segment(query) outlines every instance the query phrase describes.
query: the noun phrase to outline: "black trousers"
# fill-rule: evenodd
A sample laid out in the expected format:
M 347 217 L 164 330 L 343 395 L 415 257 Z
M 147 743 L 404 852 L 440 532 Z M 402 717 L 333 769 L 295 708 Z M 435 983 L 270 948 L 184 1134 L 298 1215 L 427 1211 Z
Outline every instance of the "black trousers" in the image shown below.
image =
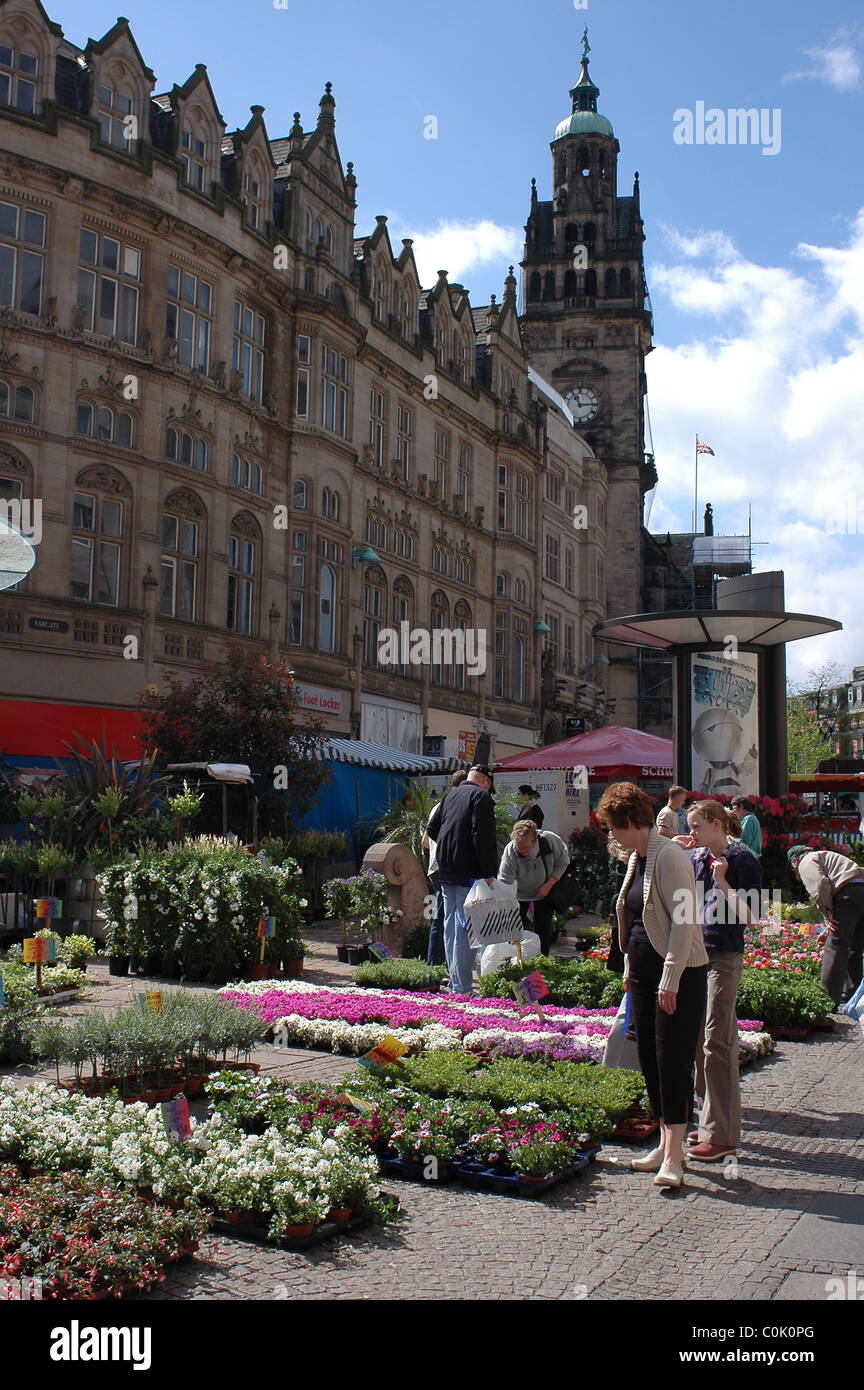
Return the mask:
M 838 890 L 834 897 L 833 910 L 838 926 L 829 932 L 824 947 L 821 979 L 835 1006 L 839 1007 L 842 999 L 853 994 L 862 978 L 862 949 L 864 945 L 864 883 L 853 881 Z
M 648 941 L 638 940 L 629 945 L 631 1004 L 639 1058 L 652 1111 L 655 1117 L 668 1125 L 687 1124 L 692 1112 L 695 1059 L 706 1002 L 708 965 L 684 969 L 680 979 L 675 1012 L 669 1016 L 660 1008 L 657 993 L 665 962 Z
M 533 902 L 534 912 L 533 922 L 528 916 L 529 902 L 520 902 L 519 907 L 523 924 L 527 930 L 533 931 L 540 937 L 542 955 L 549 955 L 551 948 L 552 925 L 554 913 L 554 909 L 547 899 L 540 899 Z

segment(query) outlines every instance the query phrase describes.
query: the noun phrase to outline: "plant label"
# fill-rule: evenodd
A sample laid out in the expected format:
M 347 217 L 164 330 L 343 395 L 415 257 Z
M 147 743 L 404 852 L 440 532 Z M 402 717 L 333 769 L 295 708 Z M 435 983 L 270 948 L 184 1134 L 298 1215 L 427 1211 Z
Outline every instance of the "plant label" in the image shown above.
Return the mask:
M 149 991 L 137 996 L 139 1005 L 144 1013 L 162 1013 L 162 995 L 161 991 Z
M 0 975 L 0 1010 L 5 1009 L 5 992 L 4 988 L 2 975 Z
M 374 942 L 369 944 L 369 950 L 377 959 L 381 961 L 392 958 L 392 953 L 380 942 Z
M 515 983 L 514 988 L 517 999 L 522 1003 L 527 1005 L 534 1004 L 550 992 L 540 972 L 537 971 Z
M 258 937 L 262 939 L 275 937 L 275 916 L 267 916 L 260 919 L 258 927 Z
M 56 960 L 56 937 L 35 937 L 25 939 L 23 943 L 23 953 L 22 957 L 23 963 L 38 964 L 53 964 Z
M 351 1094 L 346 1092 L 335 1097 L 336 1101 L 345 1103 L 349 1105 L 361 1114 L 369 1114 L 373 1113 L 375 1108 L 373 1104 Z
M 35 910 L 35 916 L 39 919 L 48 919 L 61 917 L 63 912 L 63 900 L 55 898 L 41 898 L 34 900 Z
M 179 1143 L 191 1137 L 191 1126 L 188 1099 L 184 1096 L 162 1103 L 161 1108 L 165 1130 L 172 1142 Z
M 407 1051 L 407 1047 L 396 1038 L 388 1034 L 378 1045 L 358 1059 L 360 1065 L 365 1066 L 375 1074 L 381 1074 L 388 1066 L 397 1065 L 402 1065 L 400 1059 Z

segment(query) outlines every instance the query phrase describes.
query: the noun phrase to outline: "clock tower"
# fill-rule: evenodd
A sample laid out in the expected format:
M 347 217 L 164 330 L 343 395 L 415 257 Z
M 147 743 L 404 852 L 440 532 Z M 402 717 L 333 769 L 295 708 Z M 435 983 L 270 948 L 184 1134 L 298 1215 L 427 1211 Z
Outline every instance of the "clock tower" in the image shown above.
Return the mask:
M 550 146 L 553 159 L 553 199 L 541 202 L 533 179 L 523 262 L 522 330 L 532 366 L 566 399 L 578 429 L 606 468 L 609 488 L 606 516 L 606 600 L 609 616 L 641 612 L 643 495 L 657 482 L 652 460 L 644 452 L 645 359 L 652 346 L 652 320 L 644 273 L 642 225 L 638 173 L 629 196 L 619 196 L 617 182 L 618 144 L 611 123 L 596 110 L 599 91 L 590 78 L 586 29 L 580 77 L 570 92 L 572 111 L 558 126 Z M 602 646 L 596 654 L 608 654 L 608 694 L 616 700 L 615 722 L 636 728 L 638 676 L 634 649 Z

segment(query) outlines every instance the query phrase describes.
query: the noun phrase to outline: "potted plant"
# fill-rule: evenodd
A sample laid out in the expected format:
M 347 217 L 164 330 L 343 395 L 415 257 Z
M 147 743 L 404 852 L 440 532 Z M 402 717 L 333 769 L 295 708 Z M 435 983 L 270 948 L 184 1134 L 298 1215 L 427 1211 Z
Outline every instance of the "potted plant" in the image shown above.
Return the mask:
M 305 952 L 305 946 L 302 939 L 295 939 L 282 946 L 282 961 L 285 974 L 288 978 L 299 978 L 302 974 Z
M 346 879 L 332 879 L 324 884 L 322 892 L 324 904 L 328 917 L 339 919 L 342 930 L 342 942 L 337 947 L 337 958 L 344 963 L 348 961 L 348 930 L 349 920 L 355 913 L 353 887 L 357 876 Z
M 109 925 L 107 940 L 107 947 L 109 974 L 116 976 L 124 976 L 128 973 L 129 963 L 129 951 L 125 923 L 114 922 Z

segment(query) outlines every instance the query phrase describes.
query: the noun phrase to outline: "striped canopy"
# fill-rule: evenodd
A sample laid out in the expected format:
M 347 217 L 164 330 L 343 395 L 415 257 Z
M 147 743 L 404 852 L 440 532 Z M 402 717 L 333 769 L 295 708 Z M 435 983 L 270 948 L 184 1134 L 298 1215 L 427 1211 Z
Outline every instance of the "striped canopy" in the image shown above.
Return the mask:
M 325 761 L 339 762 L 361 767 L 413 775 L 437 775 L 470 768 L 471 763 L 457 758 L 440 758 L 408 753 L 384 744 L 351 739 L 332 738 L 321 742 L 310 756 Z

